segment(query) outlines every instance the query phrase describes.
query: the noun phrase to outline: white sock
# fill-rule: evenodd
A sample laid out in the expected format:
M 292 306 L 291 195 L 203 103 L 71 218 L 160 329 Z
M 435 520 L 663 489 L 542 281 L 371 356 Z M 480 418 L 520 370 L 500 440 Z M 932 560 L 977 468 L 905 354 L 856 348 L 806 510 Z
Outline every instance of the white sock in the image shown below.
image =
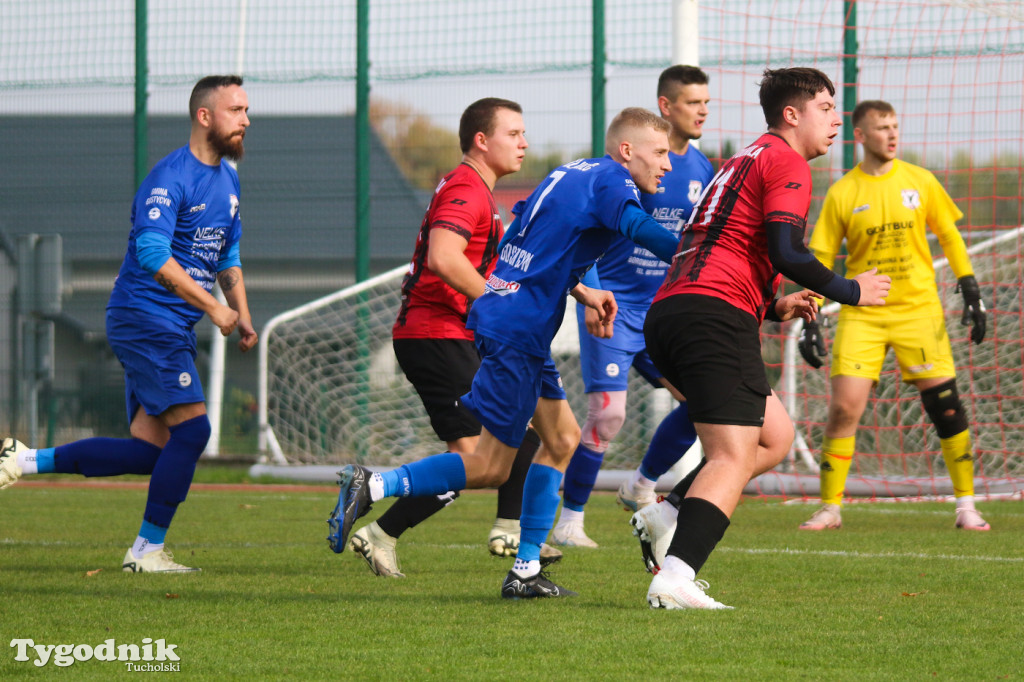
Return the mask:
M 966 509 L 975 510 L 974 495 L 968 495 L 966 496 L 958 497 L 955 501 L 956 505 L 956 509 Z
M 140 559 L 147 554 L 157 551 L 162 551 L 165 543 L 155 544 L 138 535 L 132 547 L 132 554 L 136 559 Z
M 37 458 L 37 449 L 28 449 L 18 453 L 16 457 L 16 465 L 22 469 L 22 475 L 33 475 L 38 473 Z
M 516 558 L 512 571 L 521 578 L 528 578 L 538 574 L 540 571 L 540 564 L 539 560 L 526 561 Z
M 629 484 L 634 490 L 640 489 L 653 490 L 657 482 L 642 475 L 638 469 L 632 473 Z
M 584 511 L 574 511 L 563 506 L 559 518 L 558 525 L 560 525 L 578 522 L 582 525 L 584 518 Z
M 376 502 L 384 498 L 384 486 L 382 474 L 374 472 L 370 478 L 369 483 L 371 502 Z
M 694 569 L 681 559 L 673 555 L 668 555 L 662 564 L 659 574 L 663 574 L 667 572 L 670 576 L 674 574 L 692 581 L 695 580 L 695 573 Z

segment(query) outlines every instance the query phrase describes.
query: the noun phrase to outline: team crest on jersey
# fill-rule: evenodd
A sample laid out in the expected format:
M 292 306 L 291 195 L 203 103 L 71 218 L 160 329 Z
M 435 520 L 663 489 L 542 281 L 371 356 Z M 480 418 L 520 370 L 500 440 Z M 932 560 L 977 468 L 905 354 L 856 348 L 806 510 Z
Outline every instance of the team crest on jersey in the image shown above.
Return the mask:
M 239 200 L 237 196 L 233 194 L 229 194 L 230 210 L 230 215 L 232 219 L 235 217 L 239 209 Z
M 702 183 L 698 180 L 691 180 L 689 183 L 688 194 L 687 196 L 690 203 L 695 205 L 700 198 L 702 191 Z
M 905 189 L 901 191 L 902 203 L 907 208 L 913 210 L 920 208 L 920 201 L 919 192 L 914 189 Z

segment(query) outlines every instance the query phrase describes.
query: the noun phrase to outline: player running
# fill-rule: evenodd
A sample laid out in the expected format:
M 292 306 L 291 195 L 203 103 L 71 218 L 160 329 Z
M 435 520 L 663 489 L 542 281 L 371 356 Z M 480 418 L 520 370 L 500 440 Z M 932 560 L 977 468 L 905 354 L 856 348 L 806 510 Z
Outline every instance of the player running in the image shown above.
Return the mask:
M 248 100 L 239 76 L 209 76 L 197 81 L 190 98 L 191 133 L 188 144 L 159 161 L 135 193 L 127 251 L 107 307 L 106 336 L 125 371 L 125 395 L 132 439 L 90 438 L 54 448 L 28 449 L 12 438 L 5 439 L 0 450 L 0 488 L 6 487 L 25 474 L 74 473 L 89 477 L 128 474 L 151 474 L 148 495 L 139 535 L 125 554 L 122 567 L 125 572 L 189 572 L 201 570 L 176 563 L 164 549 L 165 536 L 180 503 L 186 499 L 197 463 L 212 433 L 195 359 L 197 352 L 194 325 L 206 314 L 226 337 L 237 327 L 243 353 L 258 343 L 248 308 L 239 250 L 242 228 L 239 209 L 241 195 L 237 172 L 225 159 L 241 160 L 248 121 Z M 228 304 L 223 305 L 210 293 L 217 278 Z
M 646 596 L 651 608 L 730 609 L 705 593 L 706 583 L 695 578 L 727 528 L 746 482 L 777 465 L 788 451 L 794 436 L 793 424 L 768 383 L 761 354 L 759 327 L 762 320 L 815 319 L 817 308 L 811 290 L 848 304 L 882 305 L 889 286 L 889 277 L 868 271 L 846 280 L 827 269 L 804 247 L 803 238 L 811 197 L 811 174 L 807 161 L 827 153 L 841 122 L 834 105 L 834 85 L 821 71 L 809 68 L 766 70 L 760 86 L 760 100 L 769 131 L 724 164 L 705 192 L 684 231 L 665 282 L 657 293 L 644 325 L 647 348 L 656 366 L 686 397 L 707 462 L 692 480 L 677 486 L 669 500 L 642 509 L 633 518 L 647 562 L 656 573 Z M 783 275 L 810 289 L 775 298 Z M 671 534 L 665 558 L 654 555 Z
M 580 438 L 580 429 L 568 405 L 549 347 L 563 318 L 567 293 L 601 313 L 591 333 L 608 335 L 616 313 L 614 295 L 579 284 L 579 279 L 607 249 L 616 233 L 627 235 L 667 261 L 678 240 L 643 211 L 638 193 L 655 191 L 662 176 L 671 169 L 668 159 L 668 123 L 644 109 L 626 109 L 613 120 L 606 135 L 606 157 L 576 160 L 551 172 L 525 202 L 516 203 L 515 216 L 499 249 L 499 262 L 487 283 L 487 290 L 473 305 L 467 325 L 473 332 L 483 360 L 469 392 L 460 399 L 484 425 L 476 450 L 469 454 L 441 453 L 380 474 L 352 464 L 341 469 L 339 502 L 330 519 L 332 544 L 344 544 L 354 520 L 366 512 L 372 502 L 390 496 L 436 495 L 449 490 L 490 487 L 504 483 L 531 418 L 542 442 L 525 480 L 519 553 L 500 590 L 503 598 L 565 597 L 576 594 L 552 582 L 541 572 L 540 550 L 554 522 L 562 474 Z

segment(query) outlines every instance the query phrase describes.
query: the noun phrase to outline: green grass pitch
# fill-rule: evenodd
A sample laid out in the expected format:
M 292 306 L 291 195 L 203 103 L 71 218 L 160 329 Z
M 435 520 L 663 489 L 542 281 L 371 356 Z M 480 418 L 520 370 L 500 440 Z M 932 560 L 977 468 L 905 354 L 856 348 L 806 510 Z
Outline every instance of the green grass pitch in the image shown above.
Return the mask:
M 140 643 L 146 637 L 176 645 L 183 679 L 377 679 L 740 680 L 987 680 L 1023 678 L 1024 512 L 1019 501 L 981 504 L 994 531 L 979 534 L 954 530 L 952 505 L 931 503 L 851 505 L 845 509 L 843 530 L 820 533 L 796 531 L 814 507 L 748 499 L 738 508 L 726 537 L 702 572 L 716 598 L 737 608 L 728 612 L 651 611 L 644 599 L 649 582 L 625 512 L 615 507 L 611 493 L 595 493 L 587 510 L 587 531 L 601 546 L 596 550 L 570 548 L 552 573 L 556 581 L 581 593 L 577 599 L 509 603 L 499 598 L 499 586 L 512 561 L 489 557 L 485 542 L 495 509 L 494 494 L 471 493 L 427 523 L 409 531 L 398 544 L 405 580 L 376 578 L 350 551 L 337 556 L 327 548 L 325 519 L 336 499 L 332 486 L 310 492 L 265 485 L 242 491 L 195 488 L 178 514 L 167 542 L 177 561 L 204 568 L 201 574 L 171 576 L 123 574 L 119 563 L 138 526 L 146 490 L 138 488 L 35 487 L 20 484 L 0 493 L 0 680 L 54 675 L 56 667 L 16 661 L 11 640 L 30 637 L 38 644 Z M 123 663 L 88 660 L 58 670 L 68 679 L 110 679 L 127 672 Z

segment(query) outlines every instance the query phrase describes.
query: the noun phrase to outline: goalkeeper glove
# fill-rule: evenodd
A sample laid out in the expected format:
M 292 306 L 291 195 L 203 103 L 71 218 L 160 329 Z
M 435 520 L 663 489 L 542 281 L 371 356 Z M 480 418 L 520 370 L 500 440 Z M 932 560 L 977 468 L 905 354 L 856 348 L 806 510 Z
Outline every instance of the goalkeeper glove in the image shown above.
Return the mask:
M 956 290 L 962 293 L 964 302 L 961 324 L 963 326 L 972 325 L 970 337 L 976 344 L 980 344 L 985 337 L 987 320 L 985 305 L 981 299 L 978 282 L 973 275 L 967 275 L 958 279 Z
M 805 321 L 798 342 L 798 348 L 802 356 L 807 364 L 816 369 L 821 367 L 823 363 L 821 358 L 826 356 L 827 353 L 823 334 L 817 322 L 811 321 Z

